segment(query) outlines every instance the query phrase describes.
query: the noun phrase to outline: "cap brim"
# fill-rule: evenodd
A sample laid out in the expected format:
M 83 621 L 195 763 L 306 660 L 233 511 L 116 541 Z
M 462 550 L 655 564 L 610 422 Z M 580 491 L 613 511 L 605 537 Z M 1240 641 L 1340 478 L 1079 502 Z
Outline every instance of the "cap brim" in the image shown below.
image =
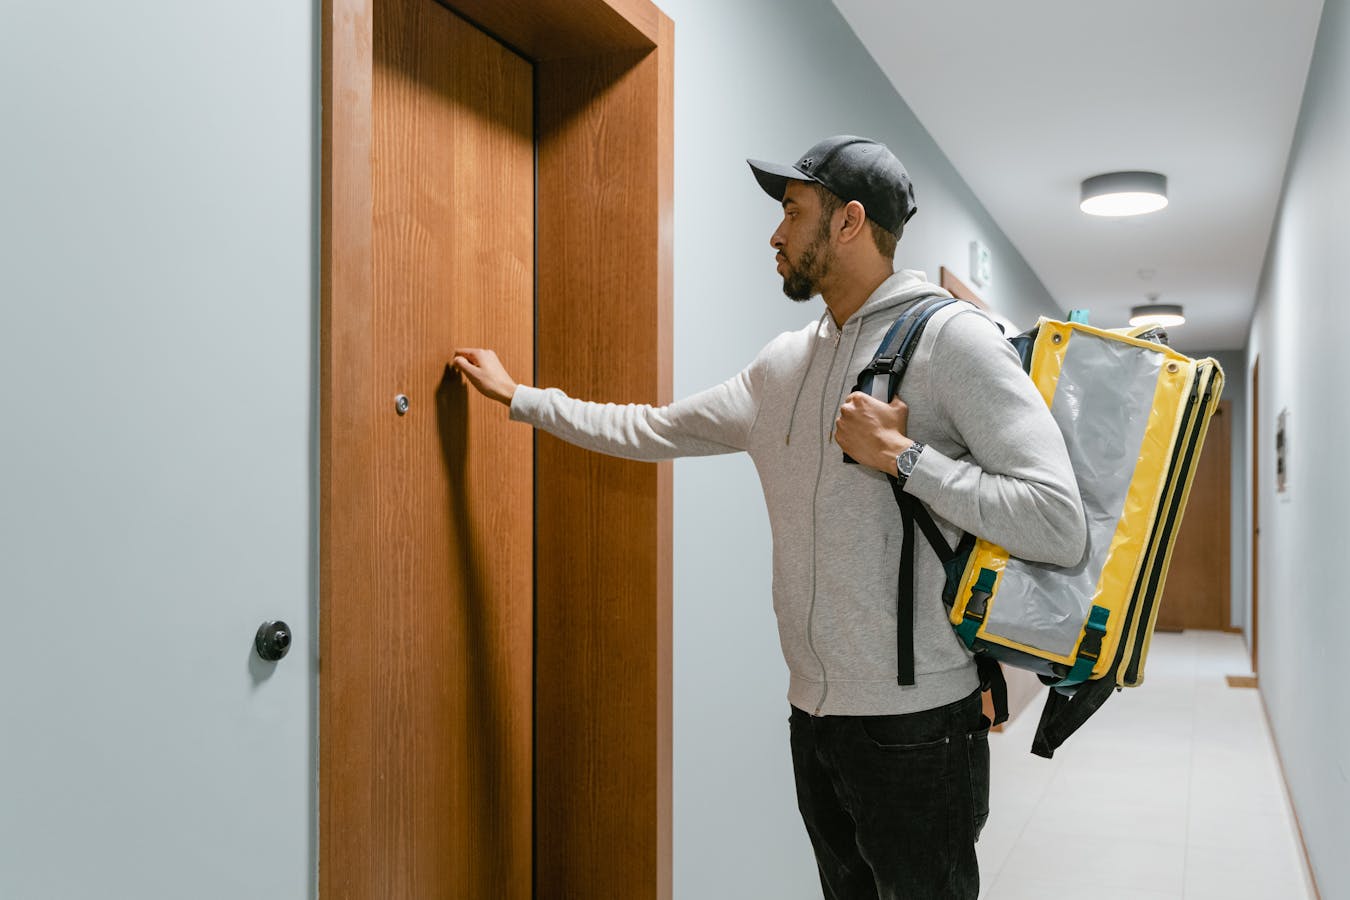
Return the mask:
M 776 201 L 782 201 L 789 180 L 795 180 L 815 182 L 816 180 L 792 166 L 746 159 L 757 181 L 763 190 Z

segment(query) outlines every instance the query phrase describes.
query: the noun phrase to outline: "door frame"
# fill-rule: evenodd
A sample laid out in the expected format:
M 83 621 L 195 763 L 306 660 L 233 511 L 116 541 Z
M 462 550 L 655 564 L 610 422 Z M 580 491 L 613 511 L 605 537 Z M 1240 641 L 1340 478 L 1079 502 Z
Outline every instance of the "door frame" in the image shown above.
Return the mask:
M 1252 419 L 1251 428 L 1251 507 L 1252 511 L 1250 541 L 1250 569 L 1251 597 L 1249 619 L 1249 630 L 1251 663 L 1252 673 L 1258 673 L 1259 655 L 1258 651 L 1259 603 L 1260 520 L 1259 516 L 1260 500 L 1260 358 L 1258 353 L 1253 362 L 1250 381 Z
M 671 467 L 598 457 L 541 434 L 535 438 L 535 897 L 612 896 L 666 900 L 671 896 L 671 635 L 672 545 Z M 437 0 L 534 63 L 536 115 L 536 384 L 559 387 L 576 396 L 623 402 L 669 403 L 672 393 L 673 195 L 673 22 L 647 0 Z M 377 898 L 388 839 L 371 833 L 372 770 L 371 677 L 385 648 L 372 645 L 375 483 L 370 437 L 379 416 L 393 413 L 391 386 L 376 383 L 372 361 L 372 35 L 378 0 L 324 0 L 322 10 L 322 108 L 319 517 L 319 884 L 321 897 Z
M 990 308 L 983 300 L 949 269 L 944 266 L 939 266 L 940 282 L 939 286 L 950 293 L 954 297 L 971 303 L 979 308 L 988 312 Z
M 1176 632 L 1193 629 L 1232 632 L 1232 526 L 1232 400 L 1220 400 L 1206 429 L 1202 448 L 1185 495 L 1185 508 L 1178 532 L 1175 536 L 1155 627 L 1156 632 Z M 1205 585 L 1217 584 L 1217 602 L 1211 604 L 1207 595 L 1187 592 L 1188 582 L 1180 580 L 1183 570 L 1197 564 L 1207 569 L 1212 562 L 1214 579 L 1204 578 Z M 1202 484 L 1205 492 L 1212 486 L 1220 509 L 1201 508 Z M 1219 532 L 1210 553 L 1201 552 L 1207 547 L 1200 532 L 1214 528 Z M 1213 473 L 1213 484 L 1208 482 L 1209 473 Z M 1195 576 L 1192 569 L 1183 574 Z

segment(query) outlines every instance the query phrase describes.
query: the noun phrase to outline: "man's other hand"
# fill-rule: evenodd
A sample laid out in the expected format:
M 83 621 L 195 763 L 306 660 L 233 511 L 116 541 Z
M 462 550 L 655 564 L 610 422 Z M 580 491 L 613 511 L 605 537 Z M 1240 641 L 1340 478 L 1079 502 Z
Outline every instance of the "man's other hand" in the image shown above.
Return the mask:
M 835 439 L 840 448 L 856 461 L 892 475 L 896 474 L 896 457 L 914 442 L 905 435 L 908 419 L 908 407 L 898 396 L 888 404 L 862 392 L 853 392 L 845 399 L 835 423 Z
M 480 348 L 464 348 L 455 350 L 452 363 L 464 376 L 473 387 L 485 396 L 509 406 L 518 385 L 510 376 L 502 365 L 494 351 Z

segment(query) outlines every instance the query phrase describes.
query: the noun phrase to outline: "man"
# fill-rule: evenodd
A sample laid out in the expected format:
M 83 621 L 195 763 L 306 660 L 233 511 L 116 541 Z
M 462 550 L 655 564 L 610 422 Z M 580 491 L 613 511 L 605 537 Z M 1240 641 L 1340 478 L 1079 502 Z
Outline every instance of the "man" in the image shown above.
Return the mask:
M 799 807 L 815 852 L 824 893 L 831 900 L 976 898 L 979 880 L 974 845 L 987 812 L 989 757 L 975 664 L 948 624 L 940 597 L 946 574 L 934 553 L 918 552 L 915 565 L 914 684 L 897 679 L 897 571 L 902 525 L 887 475 L 928 506 L 951 545 L 963 529 L 1004 546 L 1018 556 L 1062 565 L 1077 564 L 1084 550 L 1085 523 L 1067 452 L 1049 411 L 996 326 L 969 304 L 953 303 L 933 315 L 915 352 L 899 398 L 889 403 L 849 390 L 894 320 L 919 298 L 946 294 L 916 272 L 893 270 L 895 244 L 916 208 L 908 174 L 884 144 L 840 135 L 818 143 L 791 167 L 749 161 L 760 186 L 782 204 L 783 220 L 770 238 L 788 297 L 802 302 L 820 293 L 827 309 L 818 322 L 774 339 L 743 372 L 718 386 L 662 408 L 583 403 L 560 392 L 516 384 L 489 350 L 457 349 L 454 364 L 479 391 L 510 406 L 511 416 L 583 447 L 638 460 L 747 450 L 758 468 L 773 531 L 774 602 L 790 676 L 790 741 Z M 863 464 L 845 465 L 843 452 Z

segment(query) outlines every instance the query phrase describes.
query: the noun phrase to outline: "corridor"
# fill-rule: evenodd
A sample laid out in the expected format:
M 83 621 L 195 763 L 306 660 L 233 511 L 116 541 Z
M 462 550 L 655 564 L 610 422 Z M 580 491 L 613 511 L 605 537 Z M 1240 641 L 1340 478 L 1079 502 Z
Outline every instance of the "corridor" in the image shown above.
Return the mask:
M 1049 761 L 1028 753 L 1041 703 L 1038 697 L 1003 733 L 991 735 L 992 777 L 991 816 L 978 846 L 984 887 L 981 896 L 990 900 L 1023 900 L 1054 896 L 1091 896 L 1099 900 L 1296 900 L 1314 896 L 1258 691 L 1228 686 L 1226 675 L 1250 675 L 1250 661 L 1241 635 L 1216 632 L 1155 633 L 1142 687 L 1118 693 Z

